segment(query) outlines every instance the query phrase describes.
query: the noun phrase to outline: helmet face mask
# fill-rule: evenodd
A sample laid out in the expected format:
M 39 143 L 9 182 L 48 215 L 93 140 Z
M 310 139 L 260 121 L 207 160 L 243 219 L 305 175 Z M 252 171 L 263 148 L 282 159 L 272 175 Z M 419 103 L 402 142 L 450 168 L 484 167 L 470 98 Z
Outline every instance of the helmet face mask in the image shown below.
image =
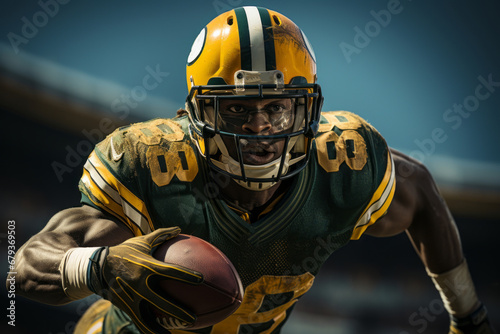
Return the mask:
M 190 90 L 186 103 L 190 118 L 190 135 L 211 169 L 230 176 L 243 187 L 255 191 L 268 189 L 281 179 L 292 177 L 305 167 L 308 161 L 312 142 L 317 129 L 322 101 L 321 89 L 315 82 L 316 76 L 314 55 L 303 33 L 296 25 L 281 14 L 257 7 L 243 7 L 222 14 L 205 27 L 196 40 L 189 58 L 187 69 L 188 83 Z M 262 24 L 261 31 L 270 31 L 274 28 L 288 31 L 288 37 L 279 39 L 271 33 L 264 39 L 260 38 L 261 48 L 254 40 L 249 54 L 243 45 L 245 25 L 240 24 L 242 14 L 246 16 L 249 31 Z M 265 48 L 266 68 L 243 68 L 244 58 Z M 285 58 L 282 65 L 277 55 L 281 53 Z M 267 60 L 276 57 L 268 67 Z M 237 38 L 240 43 L 235 43 L 231 38 Z M 273 16 L 272 22 L 265 18 Z M 297 63 L 303 67 L 297 68 Z M 272 51 L 270 57 L 268 49 Z

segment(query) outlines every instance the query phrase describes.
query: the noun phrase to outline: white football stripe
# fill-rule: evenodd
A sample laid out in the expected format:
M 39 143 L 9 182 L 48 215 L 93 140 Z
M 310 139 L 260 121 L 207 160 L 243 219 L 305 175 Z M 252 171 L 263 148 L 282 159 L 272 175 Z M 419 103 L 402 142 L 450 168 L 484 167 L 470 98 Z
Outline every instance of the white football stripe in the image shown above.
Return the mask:
M 127 217 L 133 221 L 141 230 L 143 232 L 146 234 L 150 232 L 151 232 L 147 219 L 139 212 L 132 206 L 127 202 L 123 200 L 122 203 L 123 210 Z
M 98 321 L 100 322 L 95 323 L 87 332 L 86 334 L 91 334 L 100 333 L 102 329 L 103 325 L 103 321 Z
M 395 177 L 395 173 L 394 162 L 391 157 L 391 174 L 390 179 L 383 193 L 379 199 L 370 206 L 370 207 L 358 221 L 355 227 L 359 227 L 367 224 L 370 220 L 371 216 L 383 206 L 387 199 L 390 193 L 394 183 Z
M 251 49 L 252 70 L 257 71 L 266 71 L 265 51 L 264 40 L 263 35 L 262 24 L 259 12 L 257 7 L 249 6 L 245 6 L 244 8 L 247 18 L 249 30 L 250 45 Z
M 121 197 L 118 191 L 110 186 L 102 177 L 88 159 L 84 166 L 84 167 L 89 173 L 92 179 L 97 186 L 111 198 L 117 203 L 122 206 L 123 211 L 126 216 L 127 217 L 140 228 L 143 233 L 147 233 L 151 232 L 148 221 L 140 212 Z
M 95 168 L 90 162 L 88 159 L 87 161 L 84 166 L 84 167 L 89 173 L 92 179 L 97 186 L 102 190 L 117 203 L 121 204 L 122 200 L 118 192 L 107 183 L 98 172 Z

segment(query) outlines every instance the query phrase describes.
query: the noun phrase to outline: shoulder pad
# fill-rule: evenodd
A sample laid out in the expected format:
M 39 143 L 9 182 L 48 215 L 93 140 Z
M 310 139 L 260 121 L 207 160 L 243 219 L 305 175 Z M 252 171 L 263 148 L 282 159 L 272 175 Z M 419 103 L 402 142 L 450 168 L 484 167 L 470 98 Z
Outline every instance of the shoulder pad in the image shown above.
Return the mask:
M 388 147 L 384 139 L 375 128 L 358 115 L 346 111 L 322 112 L 318 134 L 315 140 L 316 146 L 318 163 L 321 169 L 327 173 L 330 186 L 332 204 L 342 208 L 364 208 L 356 225 L 356 229 L 353 235 L 353 239 L 357 239 L 368 226 L 372 224 L 385 213 L 392 199 L 395 185 L 395 176 L 393 164 Z
M 332 112 L 322 112 L 316 142 L 318 154 L 318 161 L 321 166 L 327 172 L 337 172 L 344 163 L 352 170 L 362 170 L 367 163 L 370 153 L 375 156 L 387 151 L 387 146 L 385 141 L 375 128 L 359 116 L 346 111 L 336 111 Z
M 79 184 L 83 202 L 108 212 L 120 219 L 136 234 L 147 233 L 153 229 L 146 203 L 146 198 L 159 187 L 165 186 L 176 180 L 191 182 L 198 173 L 198 167 L 195 152 L 190 144 L 185 119 L 181 117 L 174 119 L 157 119 L 122 127 L 116 130 L 99 143 L 89 157 L 84 168 L 84 173 Z

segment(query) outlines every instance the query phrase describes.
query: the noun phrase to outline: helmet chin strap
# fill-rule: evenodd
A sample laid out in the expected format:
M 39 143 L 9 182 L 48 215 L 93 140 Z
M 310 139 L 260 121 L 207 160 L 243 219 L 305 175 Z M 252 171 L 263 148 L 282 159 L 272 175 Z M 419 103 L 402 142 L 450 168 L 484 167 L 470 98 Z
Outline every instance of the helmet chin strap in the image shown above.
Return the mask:
M 231 174 L 241 176 L 242 174 L 240 163 L 230 156 L 224 143 L 220 135 L 215 135 L 213 140 L 221 152 L 220 160 L 212 159 L 213 164 Z M 263 179 L 276 177 L 278 174 L 281 162 L 281 157 L 266 164 L 260 165 L 253 165 L 243 164 L 245 176 L 251 178 L 259 178 Z M 234 181 L 244 188 L 254 191 L 260 191 L 268 189 L 275 185 L 277 182 L 253 182 L 245 181 L 233 178 Z M 294 159 L 291 159 L 290 151 L 295 145 L 298 137 L 290 138 L 290 141 L 283 164 L 282 175 L 286 174 L 290 166 L 304 158 L 304 155 Z
M 280 159 L 277 159 L 265 165 L 244 165 L 246 177 L 259 177 L 263 178 L 277 175 L 279 169 Z M 229 173 L 241 176 L 241 171 L 239 163 L 230 157 L 221 154 L 221 161 L 212 160 L 217 167 L 224 169 Z M 247 182 L 234 178 L 232 179 L 241 186 L 249 190 L 256 191 L 260 191 L 268 189 L 275 185 L 277 182 Z M 284 170 L 289 169 L 285 162 Z M 285 160 L 289 160 L 288 156 Z

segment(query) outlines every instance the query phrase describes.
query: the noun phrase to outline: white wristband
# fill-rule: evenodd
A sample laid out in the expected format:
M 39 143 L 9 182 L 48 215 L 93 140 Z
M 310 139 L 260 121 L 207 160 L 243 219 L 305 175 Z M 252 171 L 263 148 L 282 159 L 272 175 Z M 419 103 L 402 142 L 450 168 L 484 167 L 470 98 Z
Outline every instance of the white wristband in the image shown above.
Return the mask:
M 100 249 L 100 247 L 81 247 L 79 248 L 70 248 L 65 254 L 60 264 L 59 269 L 61 276 L 62 286 L 65 293 L 70 299 L 75 300 L 82 299 L 94 293 L 88 288 L 87 281 L 88 269 L 90 261 L 90 258 L 96 250 Z
M 472 279 L 469 272 L 466 260 L 464 259 L 462 263 L 453 269 L 444 273 L 438 274 L 431 273 L 426 267 L 429 276 L 430 276 L 441 296 L 444 306 L 450 315 L 457 317 L 467 316 L 471 312 L 472 312 L 479 302 Z

